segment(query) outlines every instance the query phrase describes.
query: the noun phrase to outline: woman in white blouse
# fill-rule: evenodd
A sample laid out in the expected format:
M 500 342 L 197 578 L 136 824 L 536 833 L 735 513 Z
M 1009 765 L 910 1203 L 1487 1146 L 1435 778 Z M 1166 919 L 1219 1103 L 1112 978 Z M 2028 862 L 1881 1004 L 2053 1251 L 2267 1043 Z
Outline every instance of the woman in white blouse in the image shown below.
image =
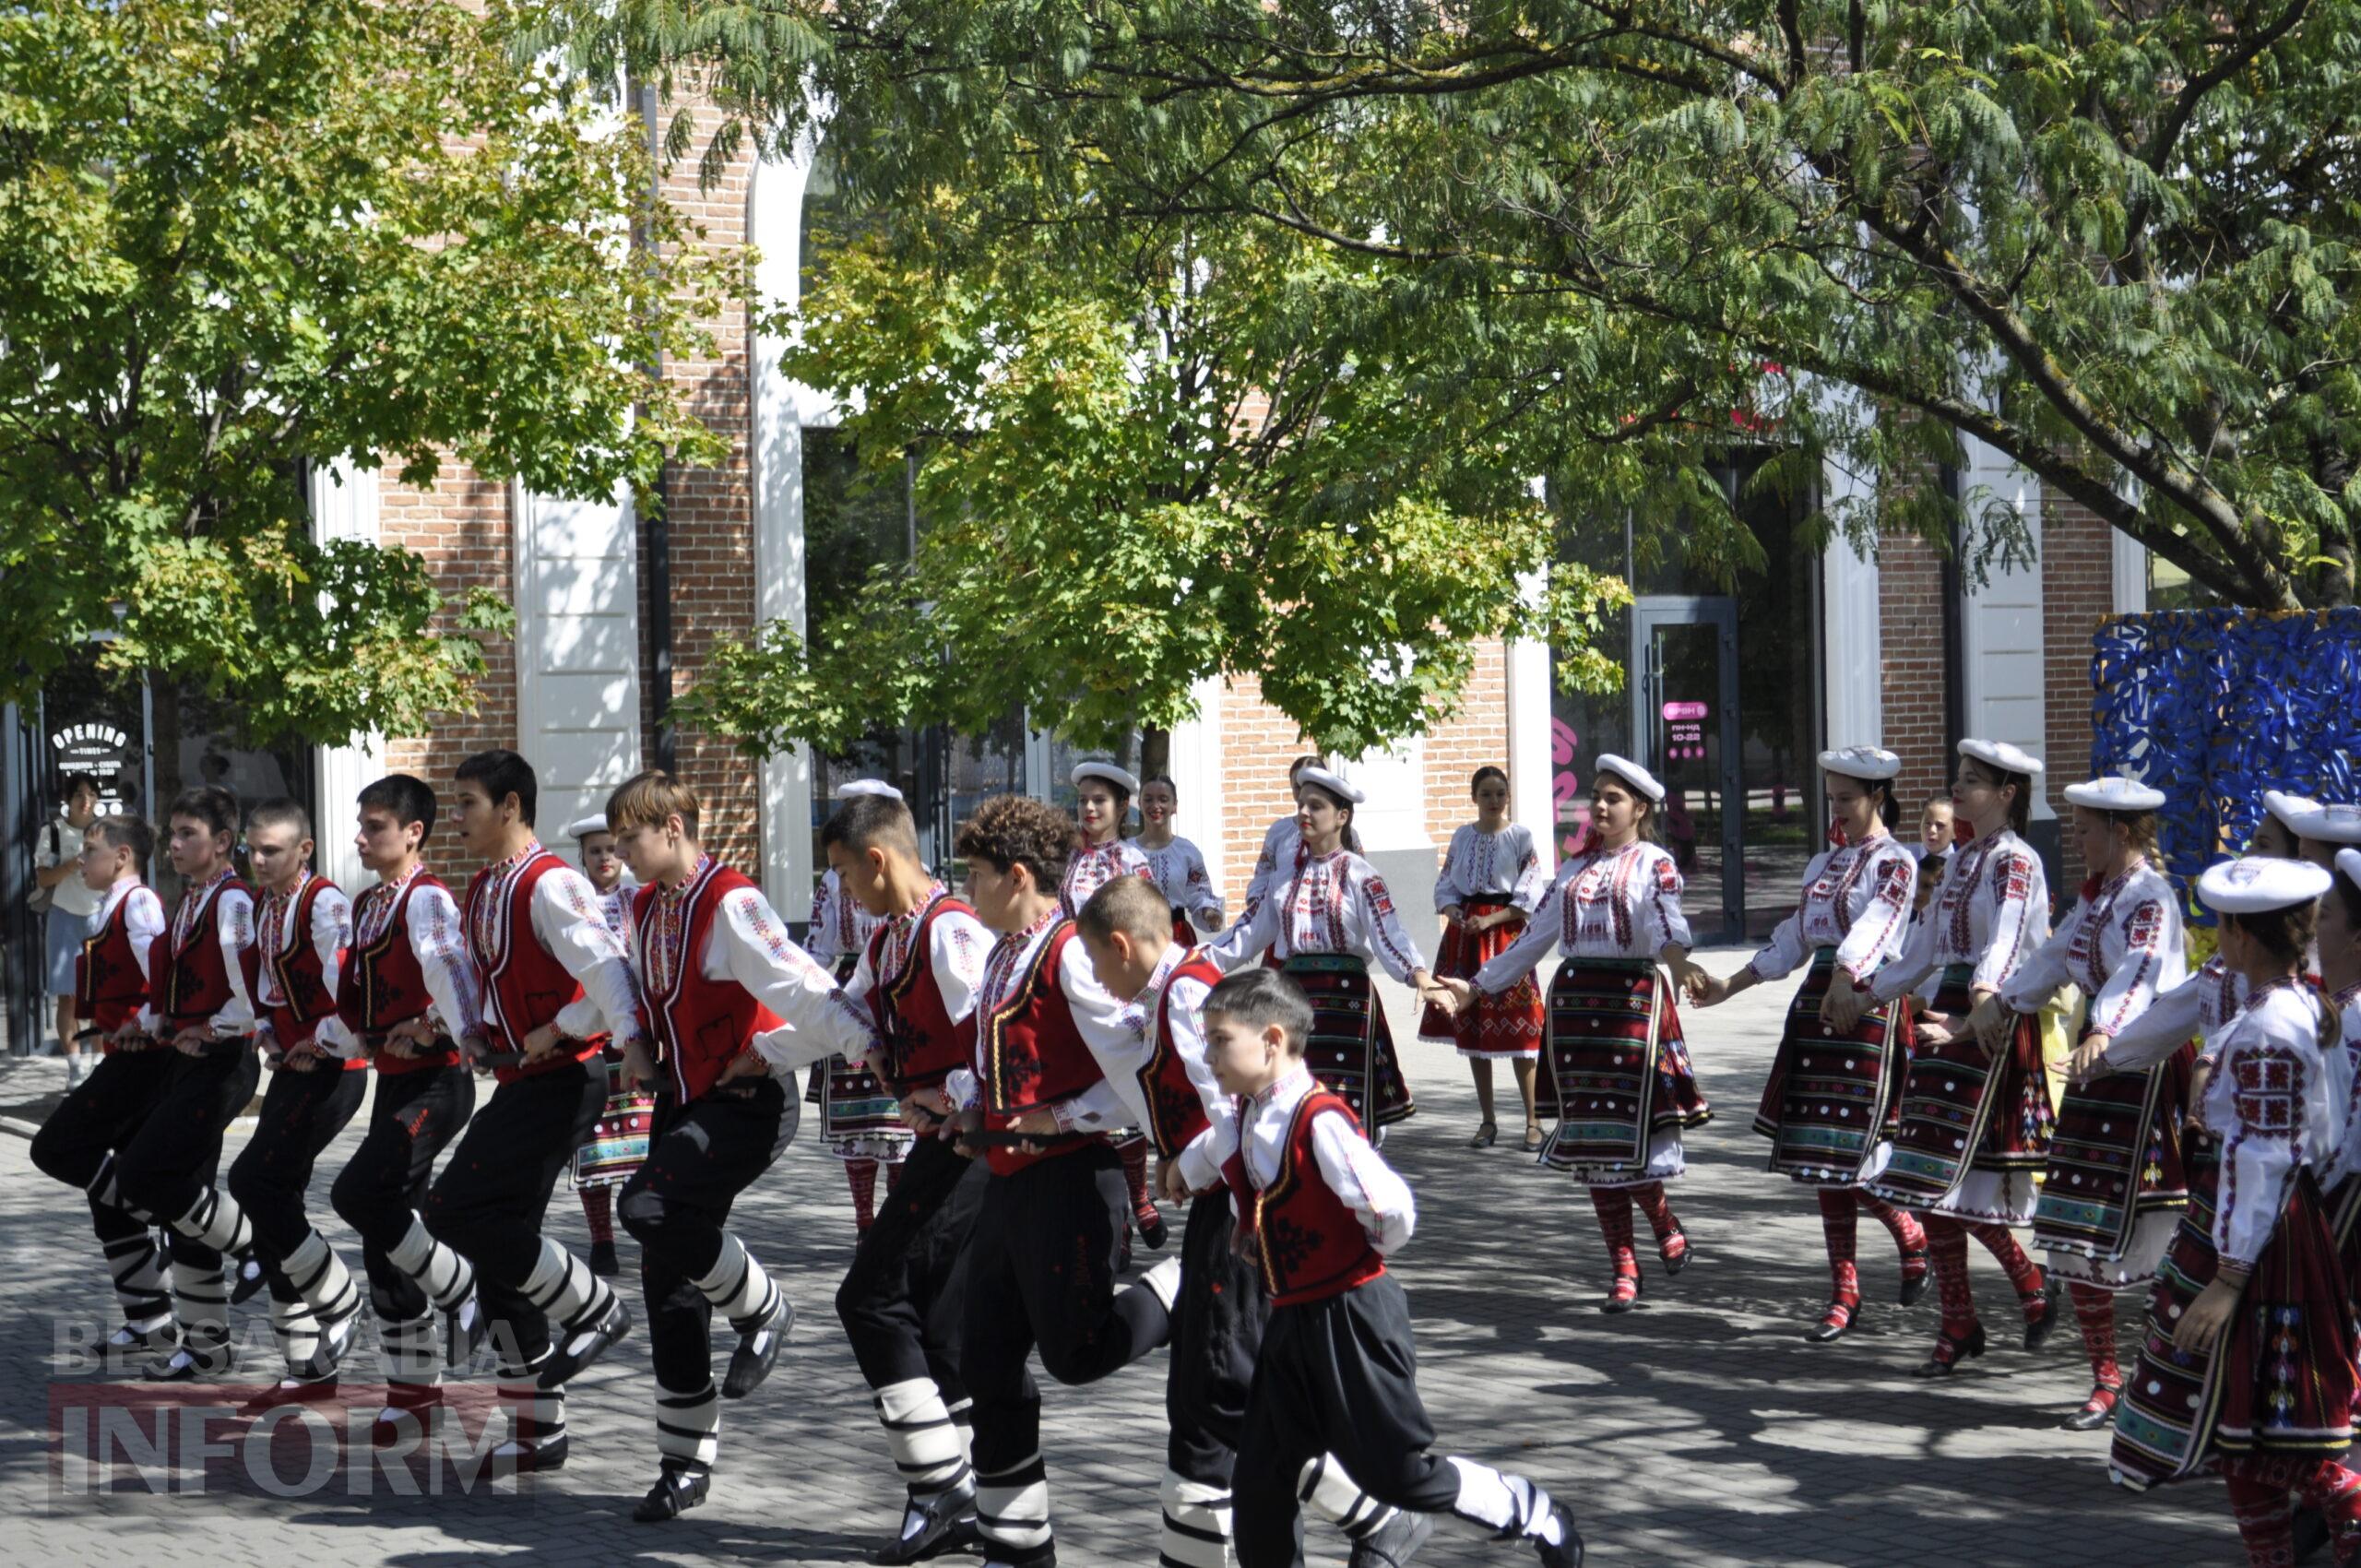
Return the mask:
M 1887 1168 L 1871 1183 L 1877 1194 L 1923 1215 L 1942 1309 L 1942 1326 L 1920 1376 L 1942 1375 L 1986 1348 L 1968 1278 L 1966 1241 L 1973 1235 L 2002 1264 L 2020 1300 L 2027 1350 L 2037 1348 L 2056 1322 L 2041 1274 L 2008 1229 L 2031 1223 L 2053 1118 L 2039 1031 L 2034 1020 L 2021 1017 L 2001 1054 L 1990 1056 L 1967 1026 L 1967 1016 L 1983 997 L 1999 992 L 2049 936 L 2048 899 L 2043 863 L 2023 837 L 2040 762 L 2007 742 L 1961 741 L 1952 800 L 1968 834 L 1948 860 L 1938 892 L 1896 959 L 1879 971 L 1869 989 L 1879 1004 L 1915 993 L 1925 1007 L 1903 1093 L 1902 1117 Z
M 2334 1460 L 2350 1440 L 2356 1376 L 2349 1301 L 2315 1177 L 2335 1151 L 2339 1115 L 2321 1044 L 2334 1034 L 2303 973 L 2304 956 L 2331 874 L 2305 861 L 2247 859 L 2212 866 L 2198 882 L 2199 897 L 2220 916 L 2220 953 L 2249 986 L 2243 1005 L 2212 1042 L 2220 1064 L 2201 1095 L 2202 1137 L 2192 1142 L 2190 1202 L 2151 1295 L 2148 1335 L 2118 1413 L 2109 1463 L 2115 1479 L 2134 1489 L 2219 1472 L 2251 1562 L 2291 1562 L 2290 1503 L 2327 1514 L 2342 1562 L 2361 1544 L 2361 1479 Z
M 1458 1006 L 1506 993 L 1554 949 L 1562 960 L 1549 991 L 1548 1059 L 1558 1125 L 1543 1146 L 1541 1161 L 1588 1184 L 1614 1274 L 1601 1311 L 1619 1313 L 1632 1308 L 1643 1288 L 1633 1245 L 1633 1206 L 1648 1216 L 1667 1275 L 1684 1268 L 1692 1252 L 1666 1195 L 1665 1183 L 1684 1172 L 1682 1129 L 1704 1123 L 1711 1114 L 1694 1079 L 1673 997 L 1656 966 L 1667 964 L 1678 985 L 1701 991 L 1706 980 L 1687 955 L 1691 937 L 1679 903 L 1683 879 L 1652 834 L 1665 790 L 1646 769 L 1608 753 L 1594 764 L 1589 831 L 1582 847 L 1564 864 L 1523 935 L 1469 981 L 1446 981 Z
M 2046 1249 L 2048 1277 L 2066 1279 L 2093 1370 L 2093 1393 L 2065 1424 L 2070 1430 L 2093 1431 L 2109 1420 L 2122 1386 L 2116 1351 L 2115 1293 L 2142 1289 L 2151 1281 L 2188 1201 L 2181 1143 L 2195 1046 L 2185 1043 L 2162 1063 L 2141 1071 L 2093 1076 L 2067 1093 L 2059 1111 L 2035 1221 L 2035 1243 Z M 2076 1063 L 2094 1062 L 2114 1038 L 2188 978 L 2178 894 L 2155 863 L 2155 813 L 2165 802 L 2162 791 L 2110 776 L 2068 787 L 2076 839 L 2088 875 L 2071 916 L 2004 987 L 1978 1003 L 1971 1023 L 1987 1051 L 2002 1048 L 2020 1016 L 2035 1016 L 2070 983 L 2087 999 Z
M 1519 936 L 1550 885 L 1529 830 L 1509 820 L 1510 784 L 1504 770 L 1489 765 L 1477 770 L 1470 782 L 1478 819 L 1455 828 L 1438 877 L 1434 907 L 1445 924 L 1437 976 L 1468 980 Z M 1506 1060 L 1514 1076 L 1525 1109 L 1524 1146 L 1528 1153 L 1538 1152 L 1543 1137 L 1536 1106 L 1535 1077 L 1546 1020 L 1539 991 L 1528 976 L 1500 998 L 1477 998 L 1465 1013 L 1431 1004 L 1423 1011 L 1419 1037 L 1453 1044 L 1469 1063 L 1480 1110 L 1480 1123 L 1470 1147 L 1488 1147 L 1497 1140 L 1492 1063 Z
M 1914 1217 L 1866 1190 L 1890 1156 L 1908 1051 L 1904 1004 L 1866 1005 L 1863 988 L 1900 953 L 1914 908 L 1917 863 L 1888 826 L 1901 757 L 1879 747 L 1852 747 L 1820 754 L 1833 818 L 1832 848 L 1807 866 L 1797 910 L 1775 929 L 1769 944 L 1732 978 L 1707 982 L 1699 1000 L 1709 1006 L 1809 965 L 1789 1007 L 1783 1037 L 1753 1125 L 1774 1142 L 1769 1167 L 1817 1190 L 1832 1275 L 1832 1294 L 1807 1340 L 1826 1344 L 1857 1323 L 1863 1307 L 1855 1252 L 1857 1217 L 1865 1209 L 1887 1228 L 1900 1251 L 1901 1303 L 1910 1305 L 1923 1293 L 1929 1269 L 1926 1235 Z
M 1268 826 L 1243 895 L 1238 923 L 1240 927 L 1251 921 L 1275 885 L 1282 884 L 1302 858 L 1301 831 L 1294 810 L 1272 821 Z M 1294 758 L 1288 769 L 1288 790 L 1291 800 L 1299 798 L 1301 776 L 1306 768 L 1323 765 L 1323 759 L 1319 754 L 1307 754 Z M 1358 848 L 1348 840 L 1347 848 Z
M 1144 781 L 1139 798 L 1143 829 L 1133 842 L 1146 860 L 1146 874 L 1172 909 L 1174 942 L 1186 950 L 1204 940 L 1201 933 L 1219 932 L 1224 923 L 1223 901 L 1212 885 L 1201 850 L 1189 839 L 1176 836 L 1177 787 L 1169 777 L 1157 776 Z
M 1240 968 L 1267 952 L 1311 994 L 1315 1026 L 1305 1059 L 1317 1077 L 1347 1100 L 1365 1126 L 1382 1127 L 1415 1113 L 1382 1006 L 1367 972 L 1372 961 L 1427 999 L 1442 994 L 1422 954 L 1402 927 L 1388 889 L 1375 868 L 1347 846 L 1355 808 L 1366 799 L 1364 792 L 1322 766 L 1306 765 L 1298 775 L 1298 824 L 1302 851 L 1253 912 L 1207 950 L 1225 971 Z

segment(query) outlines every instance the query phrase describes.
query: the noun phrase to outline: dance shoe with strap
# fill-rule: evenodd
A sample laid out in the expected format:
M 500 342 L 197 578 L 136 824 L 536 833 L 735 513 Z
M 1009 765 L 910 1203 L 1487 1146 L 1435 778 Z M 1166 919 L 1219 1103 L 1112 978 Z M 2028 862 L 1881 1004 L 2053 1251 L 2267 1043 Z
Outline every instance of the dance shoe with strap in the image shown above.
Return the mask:
M 1986 1332 L 1979 1322 L 1962 1335 L 1954 1335 L 1949 1327 L 1941 1329 L 1929 1360 L 1914 1370 L 1914 1376 L 1928 1378 L 1950 1375 L 1961 1361 L 1984 1355 L 1987 1346 Z

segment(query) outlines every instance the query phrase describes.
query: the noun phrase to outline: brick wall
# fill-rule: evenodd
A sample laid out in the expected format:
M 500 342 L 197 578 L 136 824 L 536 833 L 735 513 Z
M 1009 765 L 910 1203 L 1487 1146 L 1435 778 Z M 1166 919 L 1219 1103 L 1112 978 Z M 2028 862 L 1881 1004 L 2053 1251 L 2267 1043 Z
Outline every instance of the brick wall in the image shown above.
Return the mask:
M 1457 827 L 1474 819 L 1474 809 L 1469 794 L 1469 779 L 1477 768 L 1489 765 L 1507 769 L 1510 760 L 1505 646 L 1498 639 L 1488 639 L 1476 646 L 1474 666 L 1458 710 L 1429 731 L 1424 750 L 1428 835 L 1438 847 L 1438 858 Z
M 2046 711 L 2045 735 L 2050 801 L 2062 818 L 2060 897 L 2071 897 L 2083 873 L 2062 788 L 2089 776 L 2094 737 L 2093 695 L 2090 681 L 2093 632 L 2099 619 L 2113 610 L 2112 529 L 2086 508 L 2046 489 L 2043 497 L 2043 561 Z
M 1904 759 L 1895 796 L 1904 818 L 1897 827 L 1905 835 L 1915 832 L 1919 812 L 1929 797 L 1947 796 L 1952 760 L 1946 753 L 1941 560 L 1932 547 L 1913 536 L 1885 540 L 1880 550 L 1880 600 L 1884 745 Z
M 1219 707 L 1222 742 L 1221 821 L 1225 906 L 1234 913 L 1241 908 L 1244 889 L 1252 873 L 1264 835 L 1273 820 L 1294 811 L 1287 773 L 1295 757 L 1314 749 L 1293 720 L 1262 700 L 1259 677 L 1240 677 L 1226 688 Z

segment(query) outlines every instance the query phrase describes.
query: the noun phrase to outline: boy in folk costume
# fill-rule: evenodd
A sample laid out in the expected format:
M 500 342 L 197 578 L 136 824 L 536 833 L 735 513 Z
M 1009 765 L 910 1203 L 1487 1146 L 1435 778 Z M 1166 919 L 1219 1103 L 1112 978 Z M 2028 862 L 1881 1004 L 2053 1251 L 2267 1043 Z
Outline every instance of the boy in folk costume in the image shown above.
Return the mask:
M 102 1053 L 96 1066 L 58 1105 L 30 1142 L 30 1158 L 42 1171 L 84 1192 L 124 1317 L 108 1342 L 111 1349 L 161 1348 L 173 1338 L 174 1317 L 150 1220 L 125 1208 L 115 1193 L 115 1160 L 156 1105 L 180 1058 L 143 1033 L 137 1016 L 149 997 L 151 962 L 167 928 L 161 901 L 141 878 L 155 839 L 148 822 L 115 814 L 97 819 L 87 828 L 80 875 L 99 900 L 90 931 L 77 959 L 77 1016 Z
M 661 1066 L 640 1038 L 624 1045 L 625 1083 L 658 1086 L 658 1112 L 647 1159 L 623 1189 L 618 1210 L 643 1250 L 642 1277 L 656 1380 L 659 1476 L 633 1515 L 643 1523 L 667 1520 L 705 1501 L 718 1446 L 718 1398 L 742 1399 L 767 1376 L 794 1319 L 785 1296 L 726 1224 L 735 1197 L 766 1171 L 793 1136 L 800 1111 L 789 1088 L 801 1070 L 833 1054 L 864 1057 L 876 1041 L 865 1011 L 849 1003 L 825 970 L 787 939 L 787 927 L 749 878 L 707 856 L 699 846 L 699 803 L 694 791 L 660 771 L 645 772 L 617 788 L 607 804 L 619 849 L 643 884 L 634 897 L 632 950 Z M 740 1336 L 719 1390 L 712 1381 L 710 1324 L 718 1313 Z
M 245 828 L 249 862 L 259 890 L 257 1002 L 273 1073 L 248 1145 L 231 1168 L 227 1185 L 255 1228 L 255 1257 L 231 1291 L 235 1301 L 267 1282 L 272 1322 L 286 1360 L 286 1378 L 251 1401 L 250 1409 L 334 1395 L 338 1369 L 359 1324 L 360 1295 L 350 1271 L 305 1215 L 305 1196 L 319 1153 L 350 1123 L 367 1090 L 367 1059 L 358 1054 L 337 1012 L 339 981 L 350 931 L 350 903 L 332 883 L 312 872 L 313 833 L 308 814 L 294 801 L 279 799 L 254 808 Z
M 386 1361 L 388 1404 L 377 1416 L 374 1438 L 381 1444 L 395 1442 L 438 1399 L 441 1369 L 457 1368 L 482 1338 L 484 1321 L 475 1296 L 475 1268 L 448 1245 L 433 1238 L 418 1211 L 429 1191 L 436 1158 L 467 1122 L 477 1098 L 474 1075 L 462 1057 L 469 1043 L 482 1044 L 479 980 L 468 955 L 459 909 L 448 887 L 423 865 L 422 850 L 438 815 L 433 790 L 415 777 L 395 773 L 367 785 L 357 796 L 356 854 L 378 880 L 357 898 L 337 1004 L 342 1039 L 376 1075 L 370 1117 L 362 1142 L 331 1187 L 331 1206 L 359 1237 Z
M 629 1180 L 646 1157 L 653 1107 L 651 1098 L 617 1079 L 621 1051 L 611 1043 L 606 1058 L 610 1072 L 610 1096 L 575 1161 L 575 1178 L 592 1245 L 589 1267 L 602 1277 L 615 1277 L 620 1268 L 614 1237 L 612 1202 L 615 1190 Z M 569 824 L 566 833 L 576 843 L 583 871 L 599 897 L 602 918 L 628 951 L 631 938 L 631 900 L 640 880 L 629 873 L 604 814 L 594 814 Z
M 1146 1121 L 1135 1077 L 1143 1050 L 1123 1007 L 1098 984 L 1055 896 L 1074 839 L 1073 821 L 1047 803 L 1006 794 L 986 800 L 961 831 L 957 849 L 969 865 L 968 899 L 984 923 L 1001 933 L 988 960 L 977 1004 L 978 1036 L 971 1065 L 948 1075 L 943 1090 L 913 1097 L 930 1114 L 952 1116 L 964 1145 L 985 1155 L 991 1171 L 970 1241 L 959 1364 L 974 1403 L 974 1453 L 979 1527 L 988 1563 L 1005 1568 L 1056 1561 L 1039 1429 L 1039 1395 L 1026 1366 L 1037 1345 L 1048 1373 L 1069 1385 L 1097 1381 L 1165 1343 L 1180 1265 L 1168 1258 L 1129 1289 L 1116 1289 L 1117 1259 L 1131 1208 L 1121 1163 L 1103 1133 Z
M 602 1047 L 610 1032 L 628 1045 L 643 1034 L 629 962 L 584 877 L 540 844 L 532 829 L 539 786 L 529 765 L 514 752 L 495 749 L 470 755 L 457 771 L 457 827 L 463 847 L 487 863 L 470 881 L 461 916 L 469 955 L 479 979 L 482 1024 L 498 1087 L 473 1117 L 422 1207 L 427 1231 L 474 1266 L 502 1403 L 514 1413 L 515 1435 L 494 1450 L 494 1464 L 516 1471 L 555 1468 L 566 1456 L 563 1385 L 629 1331 L 631 1315 L 609 1285 L 540 1229 L 553 1187 L 605 1102 L 609 1085 Z
M 1237 1117 L 1217 1145 L 1272 1305 L 1244 1413 L 1235 1471 L 1236 1548 L 1240 1568 L 1301 1568 L 1301 1532 L 1295 1480 L 1307 1462 L 1329 1452 L 1384 1503 L 1421 1514 L 1453 1513 L 1505 1541 L 1528 1540 L 1546 1568 L 1580 1568 L 1584 1545 L 1565 1510 L 1532 1481 L 1466 1459 L 1430 1453 L 1435 1435 L 1414 1383 L 1415 1352 L 1406 1299 L 1383 1260 L 1410 1239 L 1416 1221 L 1411 1191 L 1369 1145 L 1342 1098 L 1320 1087 L 1304 1063 L 1312 1009 L 1302 990 L 1282 974 L 1252 969 L 1228 976 L 1207 993 L 1202 1012 L 1212 1068 L 1222 1090 L 1240 1098 Z
M 973 1538 L 977 1502 L 967 1436 L 971 1404 L 959 1371 L 959 1339 L 965 1307 L 963 1260 L 988 1178 L 987 1167 L 959 1151 L 914 1097 L 937 1095 L 951 1072 L 973 1067 L 976 1001 L 994 939 L 969 905 L 951 895 L 920 861 L 914 822 L 898 791 L 884 786 L 846 796 L 822 830 L 823 846 L 840 893 L 875 921 L 847 984 L 847 994 L 870 1009 L 883 1040 L 872 1060 L 917 1135 L 884 1213 L 861 1233 L 853 1262 L 836 1294 L 836 1308 L 872 1397 L 908 1497 L 899 1530 L 873 1554 L 880 1563 L 911 1563 Z
M 821 1146 L 842 1163 L 852 1202 L 857 1233 L 865 1233 L 875 1219 L 875 1191 L 882 1170 L 891 1188 L 912 1145 L 896 1098 L 860 1061 L 829 1061 L 814 1067 L 806 1103 L 819 1108 Z M 843 983 L 848 982 L 878 921 L 843 885 L 833 865 L 823 875 L 813 897 L 809 929 L 809 953 Z M 872 796 L 901 802 L 900 790 L 884 780 L 865 778 L 848 782 L 837 790 L 840 802 Z
M 257 967 L 252 895 L 232 870 L 230 855 L 238 820 L 235 798 L 219 786 L 205 786 L 176 797 L 168 813 L 171 860 L 186 885 L 161 944 L 151 952 L 151 1003 L 129 1031 L 155 1038 L 177 1051 L 172 1074 L 152 1112 L 119 1156 L 116 1167 L 121 1203 L 171 1224 L 173 1286 L 180 1303 L 181 1346 L 149 1374 L 161 1382 L 219 1374 L 231 1364 L 224 1253 L 242 1268 L 254 1245 L 253 1227 L 235 1199 L 216 1184 L 223 1132 L 250 1099 L 259 1075 L 253 997 Z
M 1230 1560 L 1231 1483 L 1247 1397 L 1269 1307 L 1259 1270 L 1233 1248 L 1232 1206 L 1219 1163 L 1225 1137 L 1235 1146 L 1235 1104 L 1216 1083 L 1207 1054 L 1201 1007 L 1222 973 L 1201 947 L 1185 947 L 1171 939 L 1168 896 L 1147 878 L 1123 876 L 1103 885 L 1085 906 L 1075 923 L 1100 983 L 1128 1004 L 1151 1050 L 1137 1076 L 1159 1160 L 1158 1185 L 1169 1200 L 1189 1205 L 1179 1295 L 1174 1303 L 1166 1405 L 1170 1430 L 1162 1494 L 1159 1561 L 1175 1568 L 1220 1568 Z M 1432 1527 L 1424 1515 L 1391 1509 L 1362 1491 L 1332 1455 L 1304 1461 L 1297 1495 L 1352 1538 L 1352 1568 L 1390 1568 L 1407 1562 Z

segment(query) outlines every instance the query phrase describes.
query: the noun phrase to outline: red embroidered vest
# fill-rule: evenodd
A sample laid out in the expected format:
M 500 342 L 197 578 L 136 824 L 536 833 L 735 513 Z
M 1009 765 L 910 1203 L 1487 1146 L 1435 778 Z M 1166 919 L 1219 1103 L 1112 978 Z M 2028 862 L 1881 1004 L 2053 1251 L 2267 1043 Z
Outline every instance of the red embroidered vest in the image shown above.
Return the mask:
M 989 1016 L 979 1010 L 978 1025 L 984 1068 L 982 1095 L 986 1128 L 1004 1132 L 1021 1114 L 1078 1096 L 1104 1077 L 1082 1037 L 1059 979 L 1063 952 L 1077 937 L 1073 921 L 1061 918 L 1034 951 L 1023 973 Z M 1098 1139 L 1079 1138 L 1056 1143 L 1044 1155 L 1029 1155 L 1014 1148 L 992 1146 L 987 1149 L 988 1164 L 996 1174 L 1008 1174 L 1044 1158 L 1073 1151 Z
M 539 881 L 551 872 L 563 869 L 565 863 L 544 848 L 517 873 L 508 897 L 508 907 L 495 915 L 504 925 L 506 938 L 496 959 L 478 946 L 479 905 L 491 896 L 492 867 L 481 870 L 471 878 L 462 915 L 469 953 L 483 984 L 485 1029 L 494 1050 L 504 1052 L 520 1051 L 526 1038 L 585 994 L 582 986 L 536 936 L 530 916 L 532 896 Z M 587 1061 L 603 1050 L 604 1034 L 567 1051 L 558 1050 L 527 1068 L 498 1068 L 494 1077 L 503 1083 Z M 595 909 L 585 918 L 599 919 Z
M 1161 1158 L 1173 1158 L 1210 1125 L 1204 1101 L 1173 1039 L 1171 1028 L 1174 986 L 1184 978 L 1211 987 L 1220 981 L 1223 972 L 1201 947 L 1191 951 L 1170 973 L 1157 1003 L 1153 1052 L 1138 1075 L 1151 1119 L 1146 1132 Z
M 412 945 L 408 926 L 408 902 L 420 887 L 445 890 L 446 885 L 421 869 L 397 892 L 381 884 L 365 890 L 352 907 L 354 945 L 348 950 L 337 1005 L 339 1017 L 356 1036 L 376 1035 L 423 1015 L 433 1004 L 421 960 Z M 381 1073 L 395 1074 L 455 1066 L 459 1060 L 457 1043 L 443 1036 L 435 1048 L 412 1047 L 416 1054 L 401 1057 L 380 1049 L 367 1054 Z M 364 945 L 359 941 L 366 912 L 389 897 L 395 903 L 378 937 Z
M 1342 1096 L 1317 1087 L 1298 1104 L 1288 1129 L 1278 1170 L 1269 1188 L 1252 1195 L 1252 1214 L 1264 1289 L 1274 1307 L 1303 1304 L 1338 1295 L 1385 1273 L 1383 1258 L 1370 1242 L 1356 1213 L 1329 1188 L 1318 1164 L 1311 1135 L 1313 1119 L 1329 1109 L 1343 1114 L 1357 1133 L 1360 1127 Z M 1252 1194 L 1242 1149 L 1228 1159 L 1224 1172 L 1235 1193 Z
M 973 909 L 954 897 L 937 897 L 920 915 L 908 943 L 908 959 L 901 974 L 884 981 L 884 960 L 890 946 L 891 922 L 884 922 L 870 934 L 867 954 L 872 975 L 879 978 L 867 997 L 885 1048 L 896 1084 L 904 1089 L 938 1087 L 952 1069 L 967 1065 L 973 1058 L 977 1025 L 974 1013 L 955 1023 L 944 1002 L 931 958 L 935 921 L 946 912 L 973 916 Z
M 318 1021 L 338 1011 L 326 983 L 325 966 L 311 937 L 311 923 L 317 899 L 335 886 L 326 878 L 314 875 L 308 880 L 296 901 L 291 922 L 275 932 L 258 918 L 264 911 L 258 900 L 257 950 L 280 999 L 266 1010 L 280 1050 L 311 1040 Z M 357 1057 L 343 1064 L 348 1070 L 366 1066 L 365 1057 Z M 284 934 L 288 946 L 272 950 Z M 341 968 L 343 953 L 337 956 Z
M 89 1023 L 107 1031 L 108 1035 L 133 1020 L 142 1004 L 149 1001 L 149 982 L 129 932 L 127 916 L 130 901 L 143 889 L 136 886 L 125 894 L 98 932 L 85 939 L 76 960 L 76 991 L 78 1014 Z M 116 1048 L 111 1037 L 102 1042 L 101 1051 L 110 1052 Z
M 657 989 L 650 957 L 660 940 L 659 887 L 651 882 L 633 893 L 635 952 L 650 1026 L 662 1051 L 679 1102 L 685 1105 L 706 1094 L 729 1062 L 750 1049 L 755 1033 L 779 1028 L 781 1021 L 735 980 L 709 980 L 702 976 L 699 959 L 725 897 L 737 889 L 755 886 L 749 877 L 713 861 L 685 889 L 677 908 L 682 930 L 668 990 Z
M 164 951 L 150 951 L 152 1003 L 163 1036 L 167 1038 L 182 1029 L 204 1026 L 231 1000 L 232 992 L 218 933 L 221 898 L 233 890 L 253 897 L 246 884 L 233 875 L 216 885 L 204 898 L 184 946 L 175 948 L 172 921 L 156 945 Z M 257 948 L 250 944 L 239 956 L 247 995 L 252 999 L 260 969 Z

